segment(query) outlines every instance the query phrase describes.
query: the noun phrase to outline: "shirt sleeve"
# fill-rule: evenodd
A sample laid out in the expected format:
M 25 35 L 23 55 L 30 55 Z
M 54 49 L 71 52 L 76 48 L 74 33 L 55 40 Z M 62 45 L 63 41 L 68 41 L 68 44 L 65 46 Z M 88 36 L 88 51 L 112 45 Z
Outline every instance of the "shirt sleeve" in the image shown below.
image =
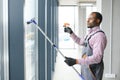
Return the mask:
M 100 34 L 96 34 L 94 38 L 92 38 L 91 43 L 93 44 L 92 47 L 93 51 L 93 55 L 92 56 L 88 56 L 85 58 L 78 59 L 78 63 L 82 65 L 86 65 L 84 64 L 88 65 L 98 63 L 100 63 L 103 57 L 104 51 L 104 50 L 106 46 L 107 41 L 105 35 L 102 33 L 98 33 Z
M 72 33 L 70 36 L 73 40 L 74 42 L 80 45 L 83 45 L 84 43 L 84 38 L 80 38 L 76 35 L 74 34 L 76 33 Z

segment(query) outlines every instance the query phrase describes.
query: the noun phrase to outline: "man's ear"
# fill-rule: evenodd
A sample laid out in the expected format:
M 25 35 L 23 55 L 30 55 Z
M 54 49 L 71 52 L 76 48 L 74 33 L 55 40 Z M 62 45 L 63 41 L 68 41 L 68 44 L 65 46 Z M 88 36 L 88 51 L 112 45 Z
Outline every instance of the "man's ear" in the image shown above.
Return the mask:
M 100 20 L 98 19 L 95 21 L 98 23 L 100 23 Z

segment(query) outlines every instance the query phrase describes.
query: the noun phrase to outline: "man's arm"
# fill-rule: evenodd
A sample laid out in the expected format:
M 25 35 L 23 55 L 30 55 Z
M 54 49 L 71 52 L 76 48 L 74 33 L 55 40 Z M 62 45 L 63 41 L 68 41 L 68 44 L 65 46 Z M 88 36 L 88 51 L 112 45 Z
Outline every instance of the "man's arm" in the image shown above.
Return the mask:
M 75 33 L 71 33 L 73 34 L 70 34 L 70 36 L 73 40 L 74 42 L 80 45 L 84 45 L 84 38 L 79 38 Z
M 78 64 L 84 65 L 85 64 L 90 65 L 91 64 L 100 63 L 103 57 L 104 51 L 104 50 L 106 46 L 107 41 L 105 35 L 102 33 L 98 33 L 100 34 L 96 34 L 95 36 L 91 41 L 93 44 L 92 48 L 93 50 L 93 55 L 91 56 L 86 56 L 85 58 L 77 59 Z
M 93 42 L 94 41 L 92 49 L 93 49 L 93 55 L 92 56 L 88 56 L 84 55 L 81 59 L 76 59 L 68 57 L 66 58 L 65 62 L 69 65 L 71 66 L 75 64 L 86 65 L 95 64 L 96 63 L 100 63 L 103 57 L 104 50 L 106 46 L 107 42 L 106 37 L 104 35 L 98 34 L 100 35 L 95 35 L 97 36 L 93 38 Z
M 84 38 L 80 38 L 77 36 L 75 34 L 70 27 L 65 27 L 64 30 L 64 32 L 66 32 L 70 34 L 70 36 L 73 40 L 75 42 L 80 45 L 83 45 L 84 43 Z

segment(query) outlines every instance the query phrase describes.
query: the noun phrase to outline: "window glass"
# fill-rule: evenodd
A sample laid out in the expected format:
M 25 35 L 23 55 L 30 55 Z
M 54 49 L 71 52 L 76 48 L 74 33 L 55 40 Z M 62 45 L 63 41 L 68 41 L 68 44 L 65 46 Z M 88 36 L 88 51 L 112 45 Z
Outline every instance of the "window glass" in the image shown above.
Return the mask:
M 78 8 L 74 6 L 60 6 L 59 9 L 59 48 L 75 48 L 75 44 L 71 38 L 70 38 L 69 34 L 64 32 L 64 28 L 63 25 L 65 23 L 69 23 L 70 25 L 70 29 L 71 27 L 73 31 L 76 32 L 75 30 L 75 26 L 77 22 L 78 16 L 77 14 Z
M 38 80 L 38 54 L 37 50 L 38 52 L 37 41 L 37 29 L 36 29 L 34 24 L 32 24 L 32 23 L 28 25 L 27 23 L 26 25 L 26 22 L 33 18 L 35 18 L 37 21 L 37 0 L 25 0 L 24 13 L 24 18 L 25 26 L 24 24 L 25 28 L 24 26 L 25 32 L 25 36 L 24 34 L 25 38 L 24 42 L 25 44 L 25 48 L 24 46 L 25 50 L 25 58 L 24 56 L 25 60 L 24 58 L 25 62 L 24 62 L 25 64 L 25 80 Z

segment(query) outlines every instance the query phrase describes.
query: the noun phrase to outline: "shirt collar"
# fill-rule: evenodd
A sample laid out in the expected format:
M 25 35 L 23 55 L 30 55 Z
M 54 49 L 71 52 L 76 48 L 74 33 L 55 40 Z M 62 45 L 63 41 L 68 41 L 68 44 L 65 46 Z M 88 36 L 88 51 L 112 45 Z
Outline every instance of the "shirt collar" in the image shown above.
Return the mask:
M 101 28 L 98 26 L 94 26 L 96 27 L 90 28 L 88 29 L 88 33 L 90 33 L 98 30 L 99 29 Z

